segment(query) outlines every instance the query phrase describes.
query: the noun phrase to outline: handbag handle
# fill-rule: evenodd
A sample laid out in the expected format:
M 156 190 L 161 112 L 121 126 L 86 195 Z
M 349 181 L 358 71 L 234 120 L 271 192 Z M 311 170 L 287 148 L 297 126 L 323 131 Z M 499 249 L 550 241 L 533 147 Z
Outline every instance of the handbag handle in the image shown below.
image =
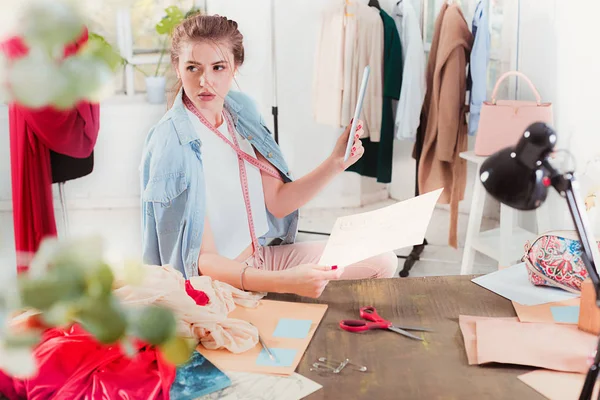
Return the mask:
M 517 76 L 523 79 L 528 85 L 534 94 L 536 98 L 537 106 L 541 105 L 541 97 L 539 93 L 534 85 L 528 77 L 522 73 L 518 71 L 508 71 L 502 75 L 497 81 L 492 94 L 492 102 L 495 106 L 496 102 L 497 93 L 501 84 L 503 80 L 510 76 Z

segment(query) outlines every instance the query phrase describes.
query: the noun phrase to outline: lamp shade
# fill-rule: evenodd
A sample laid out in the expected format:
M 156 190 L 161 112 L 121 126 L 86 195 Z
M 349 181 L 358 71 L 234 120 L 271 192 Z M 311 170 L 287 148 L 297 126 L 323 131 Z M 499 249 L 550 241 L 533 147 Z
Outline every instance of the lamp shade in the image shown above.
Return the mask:
M 543 123 L 534 123 L 525 131 L 516 146 L 503 149 L 490 156 L 482 165 L 480 169 L 480 179 L 487 192 L 493 197 L 502 203 L 519 210 L 532 210 L 537 208 L 546 200 L 548 188 L 551 184 L 550 172 L 545 166 L 547 157 L 552 151 L 556 142 L 556 135 L 552 128 Z

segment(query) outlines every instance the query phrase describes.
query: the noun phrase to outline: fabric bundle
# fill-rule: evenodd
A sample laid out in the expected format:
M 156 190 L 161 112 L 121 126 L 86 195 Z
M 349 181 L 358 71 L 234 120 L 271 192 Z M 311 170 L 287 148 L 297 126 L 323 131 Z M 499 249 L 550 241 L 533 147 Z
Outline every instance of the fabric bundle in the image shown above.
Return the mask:
M 138 285 L 127 284 L 117 278 L 114 293 L 125 306 L 147 305 L 151 304 L 164 307 L 173 311 L 177 320 L 177 332 L 180 336 L 197 338 L 203 346 L 209 349 L 225 348 L 234 353 L 241 353 L 255 346 L 258 342 L 258 332 L 256 328 L 246 321 L 228 318 L 228 314 L 235 309 L 236 304 L 246 307 L 256 307 L 264 294 L 245 292 L 225 283 L 213 280 L 207 276 L 193 277 L 187 282 L 180 272 L 169 266 L 149 266 L 144 266 L 145 276 L 142 284 Z M 204 292 L 210 301 L 203 306 L 198 306 L 195 299 L 186 293 L 186 282 L 196 291 Z

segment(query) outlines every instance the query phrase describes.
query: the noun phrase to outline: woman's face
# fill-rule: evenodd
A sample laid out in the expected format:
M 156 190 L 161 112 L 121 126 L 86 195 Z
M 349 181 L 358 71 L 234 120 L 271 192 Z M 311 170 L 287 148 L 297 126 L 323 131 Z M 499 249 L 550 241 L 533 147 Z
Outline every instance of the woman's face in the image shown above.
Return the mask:
M 230 89 L 237 69 L 235 65 L 232 51 L 227 43 L 212 43 L 204 41 L 197 42 L 184 42 L 180 48 L 179 61 L 176 67 L 178 77 L 182 80 L 183 87 L 186 94 L 198 109 L 210 112 L 221 113 L 225 97 Z

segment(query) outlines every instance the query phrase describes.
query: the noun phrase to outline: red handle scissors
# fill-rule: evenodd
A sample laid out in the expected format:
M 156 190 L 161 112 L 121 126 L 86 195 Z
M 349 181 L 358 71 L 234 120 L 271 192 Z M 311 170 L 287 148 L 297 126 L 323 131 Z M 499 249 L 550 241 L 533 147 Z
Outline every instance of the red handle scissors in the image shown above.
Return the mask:
M 373 306 L 360 307 L 360 317 L 365 320 L 341 320 L 340 325 L 341 329 L 355 333 L 376 329 L 387 329 L 413 339 L 420 340 L 424 339 L 407 332 L 407 330 L 431 332 L 432 330 L 420 327 L 396 326 L 391 322 L 381 317 Z

